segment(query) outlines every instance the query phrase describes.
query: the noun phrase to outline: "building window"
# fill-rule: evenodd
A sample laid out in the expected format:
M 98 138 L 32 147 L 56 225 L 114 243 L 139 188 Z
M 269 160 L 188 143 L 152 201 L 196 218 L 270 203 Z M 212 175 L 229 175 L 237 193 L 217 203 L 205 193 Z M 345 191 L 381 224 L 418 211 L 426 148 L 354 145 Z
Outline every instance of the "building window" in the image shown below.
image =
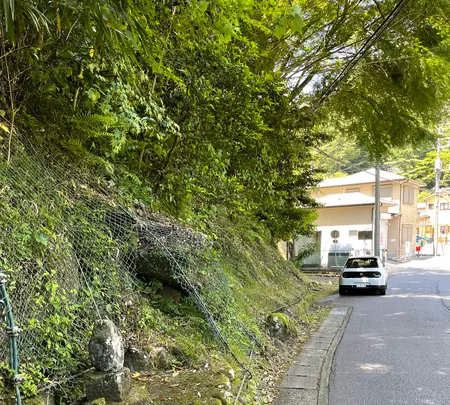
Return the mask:
M 354 238 L 358 237 L 358 231 L 356 230 L 349 230 L 349 238 Z
M 410 242 L 412 241 L 413 233 L 413 225 L 411 224 L 404 224 L 403 226 L 402 224 L 402 229 L 401 242 L 404 243 L 409 241 Z
M 427 225 L 425 228 L 425 233 L 427 234 L 431 234 L 433 233 L 433 229 L 431 225 Z
M 403 203 L 408 204 L 414 204 L 414 188 L 405 186 L 403 189 Z
M 433 210 L 434 208 L 434 203 L 430 203 L 432 204 L 428 204 L 428 208 L 429 210 Z
M 372 238 L 372 232 L 371 230 L 369 231 L 358 231 L 358 240 L 371 240 Z
M 443 210 L 448 210 L 450 209 L 449 204 L 449 202 L 444 202 L 446 203 L 440 203 L 440 209 Z
M 354 188 L 350 189 L 346 189 L 345 192 L 346 193 L 353 193 L 360 192 L 360 189 L 358 188 Z
M 339 237 L 339 231 L 335 230 L 334 229 L 331 233 L 331 237 L 334 239 L 340 238 Z
M 392 200 L 392 185 L 390 184 L 386 184 L 388 185 L 380 185 L 380 198 L 390 200 Z M 372 186 L 372 196 L 375 196 L 375 186 Z

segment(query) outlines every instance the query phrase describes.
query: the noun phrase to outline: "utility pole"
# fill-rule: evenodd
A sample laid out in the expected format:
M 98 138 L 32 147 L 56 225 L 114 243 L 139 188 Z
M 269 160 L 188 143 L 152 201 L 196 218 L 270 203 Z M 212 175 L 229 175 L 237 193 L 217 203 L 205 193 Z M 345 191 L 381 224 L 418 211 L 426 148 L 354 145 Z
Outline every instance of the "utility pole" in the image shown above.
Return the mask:
M 380 256 L 380 220 L 381 216 L 380 207 L 380 168 L 378 163 L 375 168 L 375 207 L 374 230 L 374 236 L 373 234 L 374 242 L 374 253 L 376 256 Z
M 437 156 L 435 162 L 435 223 L 434 242 L 433 246 L 434 256 L 438 256 L 438 250 L 439 228 L 439 211 L 440 205 L 439 207 L 440 185 L 440 178 L 442 170 L 442 162 L 440 158 L 441 146 L 441 140 L 439 137 L 437 140 Z

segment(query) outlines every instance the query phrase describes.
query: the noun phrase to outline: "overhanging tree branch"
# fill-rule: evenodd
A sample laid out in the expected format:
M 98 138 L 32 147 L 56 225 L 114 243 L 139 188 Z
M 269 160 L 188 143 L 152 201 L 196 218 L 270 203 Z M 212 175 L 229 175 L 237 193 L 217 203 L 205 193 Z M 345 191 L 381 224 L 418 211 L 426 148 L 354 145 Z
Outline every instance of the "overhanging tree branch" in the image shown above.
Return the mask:
M 311 108 L 312 112 L 316 111 L 320 106 L 345 77 L 346 77 L 361 59 L 383 34 L 407 4 L 409 0 L 400 0 L 397 4 L 376 30 L 367 40 L 350 61 L 346 64 L 341 72 L 325 90 Z

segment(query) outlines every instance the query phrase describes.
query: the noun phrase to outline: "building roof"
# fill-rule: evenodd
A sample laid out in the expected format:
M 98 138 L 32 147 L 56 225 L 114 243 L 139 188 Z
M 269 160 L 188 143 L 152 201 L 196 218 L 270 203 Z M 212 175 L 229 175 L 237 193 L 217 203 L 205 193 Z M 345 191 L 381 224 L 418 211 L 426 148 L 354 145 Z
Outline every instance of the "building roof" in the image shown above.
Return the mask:
M 317 198 L 316 201 L 321 204 L 325 207 L 353 206 L 358 205 L 375 205 L 375 198 L 364 194 L 359 192 L 354 193 L 332 194 Z M 379 199 L 383 205 L 396 206 L 397 204 L 391 201 L 384 199 Z
M 375 168 L 371 168 L 364 171 L 359 172 L 345 177 L 338 178 L 334 178 L 326 179 L 319 183 L 318 188 L 327 187 L 354 185 L 360 184 L 375 183 Z M 412 183 L 418 187 L 423 187 L 425 184 L 419 182 L 414 180 L 408 179 L 406 177 L 393 173 L 382 170 L 380 170 L 380 182 L 390 182 L 395 181 Z
M 440 188 L 439 190 L 441 198 L 442 197 L 446 197 L 450 196 L 450 188 Z M 431 197 L 435 197 L 435 193 L 433 192 L 429 194 L 423 199 L 427 200 Z

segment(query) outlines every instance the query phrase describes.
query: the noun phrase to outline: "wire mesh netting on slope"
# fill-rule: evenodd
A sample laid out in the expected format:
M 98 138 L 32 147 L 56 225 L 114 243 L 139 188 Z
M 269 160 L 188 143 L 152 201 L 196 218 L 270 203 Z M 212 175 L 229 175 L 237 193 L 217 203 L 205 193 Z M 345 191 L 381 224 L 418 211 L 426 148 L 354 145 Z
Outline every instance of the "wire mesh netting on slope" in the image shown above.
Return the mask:
M 25 144 L 16 141 L 8 164 L 3 153 L 0 165 L 0 222 L 3 226 L 0 238 L 0 265 L 8 277 L 8 290 L 17 322 L 23 331 L 19 336 L 19 350 L 21 361 L 27 371 L 38 369 L 51 378 L 63 376 L 82 367 L 87 361 L 86 340 L 93 322 L 100 317 L 108 317 L 118 322 L 122 320 L 123 314 L 120 297 L 134 289 L 133 269 L 135 258 L 135 231 L 131 222 L 121 229 L 115 229 L 110 214 L 114 209 L 101 194 L 95 193 L 82 183 L 56 174 L 54 170 L 41 162 L 48 157 Z M 4 344 L 0 348 L 1 359 L 6 361 L 8 348 L 6 337 L 2 336 Z
M 176 284 L 191 296 L 206 319 L 218 341 L 239 361 L 250 351 L 251 340 L 257 338 L 236 319 L 229 283 L 210 241 L 203 235 L 161 220 L 139 217 L 117 205 L 109 193 L 63 171 L 50 151 L 33 147 L 28 141 L 15 139 L 12 145 L 10 161 L 6 144 L 0 147 L 0 222 L 2 229 L 0 236 L 0 270 L 8 275 L 8 288 L 15 318 L 22 331 L 19 337 L 19 352 L 22 371 L 53 380 L 62 380 L 88 367 L 87 347 L 90 331 L 95 320 L 106 317 L 113 320 L 126 332 L 140 327 L 125 304 L 125 299 L 138 291 L 137 271 L 144 275 L 151 269 L 150 275 Z M 8 352 L 8 340 L 4 329 L 0 329 L 0 360 L 7 364 Z

